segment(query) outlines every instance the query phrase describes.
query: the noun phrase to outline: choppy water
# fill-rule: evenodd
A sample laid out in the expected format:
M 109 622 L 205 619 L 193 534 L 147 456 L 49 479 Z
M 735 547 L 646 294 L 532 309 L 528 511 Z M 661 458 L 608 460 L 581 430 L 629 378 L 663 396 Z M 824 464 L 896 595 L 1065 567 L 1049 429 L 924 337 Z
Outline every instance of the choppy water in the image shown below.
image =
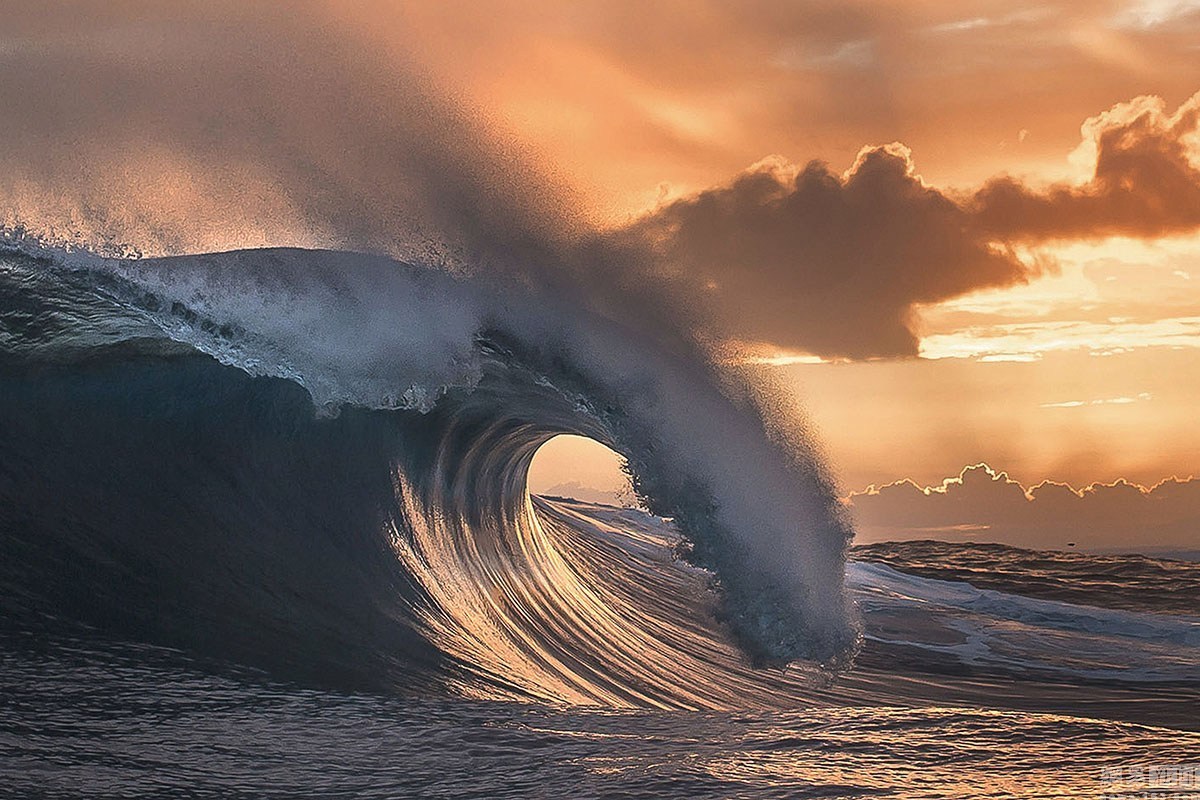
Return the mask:
M 839 706 L 787 711 L 683 712 L 602 709 L 336 693 L 271 683 L 260 676 L 215 676 L 165 652 L 130 648 L 105 653 L 66 646 L 36 653 L 5 651 L 0 679 L 0 794 L 11 797 L 463 797 L 526 797 L 1101 798 L 1137 786 L 1110 782 L 1114 770 L 1194 762 L 1200 752 L 1200 734 L 1126 723 L 1037 713 L 946 707 L 898 708 Z

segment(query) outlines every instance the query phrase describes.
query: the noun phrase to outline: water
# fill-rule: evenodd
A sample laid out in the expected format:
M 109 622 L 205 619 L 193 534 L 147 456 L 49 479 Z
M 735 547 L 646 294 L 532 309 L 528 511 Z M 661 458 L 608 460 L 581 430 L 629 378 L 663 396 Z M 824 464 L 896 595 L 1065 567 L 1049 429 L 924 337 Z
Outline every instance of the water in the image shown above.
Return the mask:
M 305 689 L 266 681 L 260 676 L 218 676 L 198 669 L 176 654 L 128 648 L 109 652 L 64 647 L 37 654 L 5 652 L 0 682 L 0 790 L 5 796 L 110 797 L 527 797 L 1101 798 L 1123 788 L 1104 779 L 1113 770 L 1135 765 L 1191 763 L 1200 751 L 1200 734 L 1133 724 L 1036 713 L 958 708 L 815 707 L 798 711 L 664 712 L 392 697 Z
M 1200 761 L 1200 565 L 1134 556 L 1036 553 L 992 546 L 910 543 L 848 550 L 853 531 L 813 444 L 769 394 L 661 329 L 630 329 L 557 296 L 519 297 L 463 279 L 357 254 L 261 251 L 138 262 L 10 246 L 0 260 L 0 795 L 48 797 L 1099 797 L 1151 789 L 1136 769 Z M 624 457 L 641 500 L 653 513 L 528 495 L 525 475 L 537 448 L 561 432 L 592 437 Z

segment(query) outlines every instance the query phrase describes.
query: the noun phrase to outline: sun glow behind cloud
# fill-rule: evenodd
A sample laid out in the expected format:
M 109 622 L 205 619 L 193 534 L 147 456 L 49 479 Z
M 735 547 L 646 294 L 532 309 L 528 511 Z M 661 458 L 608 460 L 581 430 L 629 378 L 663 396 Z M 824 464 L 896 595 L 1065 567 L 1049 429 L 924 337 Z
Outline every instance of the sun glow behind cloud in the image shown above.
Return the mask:
M 1037 360 L 1050 352 L 1079 351 L 1103 357 L 1143 348 L 1200 349 L 1200 240 L 1194 237 L 1179 237 L 1148 242 L 1124 238 L 1040 248 L 1037 257 L 1055 265 L 1052 274 L 1024 285 L 980 291 L 920 309 L 921 359 L 963 358 L 984 362 Z M 748 349 L 745 362 L 771 366 L 819 363 L 829 360 L 796 350 L 760 345 Z
M 1162 319 L 1144 323 L 1123 323 L 1113 324 L 1085 322 L 1023 322 L 984 326 L 926 337 L 922 343 L 922 357 L 934 359 L 945 358 L 974 358 L 993 361 L 1005 358 L 1012 360 L 1031 360 L 1049 352 L 1068 350 L 1082 350 L 1097 356 L 1105 356 L 1145 347 L 1200 348 L 1200 317 Z
M 1006 290 L 979 292 L 922 310 L 923 336 L 921 354 L 922 358 L 1031 359 L 1053 351 L 1080 350 L 1100 357 L 1146 347 L 1200 348 L 1200 280 L 1200 242 L 1191 237 L 1147 242 L 1119 239 L 1049 248 L 1043 253 L 1059 267 L 1056 275 Z
M 963 468 L 957 476 L 943 479 L 940 483 L 923 486 L 907 478 L 850 494 L 847 500 L 860 525 L 860 541 L 954 537 L 962 540 L 1006 542 L 1034 548 L 1060 548 L 1066 545 L 1100 549 L 1128 545 L 1132 531 L 1138 531 L 1137 546 L 1148 548 L 1192 548 L 1196 543 L 1193 530 L 1200 519 L 1200 482 L 1191 477 L 1171 477 L 1147 486 L 1121 479 L 1076 488 L 1068 483 L 1048 480 L 1026 486 L 984 462 Z

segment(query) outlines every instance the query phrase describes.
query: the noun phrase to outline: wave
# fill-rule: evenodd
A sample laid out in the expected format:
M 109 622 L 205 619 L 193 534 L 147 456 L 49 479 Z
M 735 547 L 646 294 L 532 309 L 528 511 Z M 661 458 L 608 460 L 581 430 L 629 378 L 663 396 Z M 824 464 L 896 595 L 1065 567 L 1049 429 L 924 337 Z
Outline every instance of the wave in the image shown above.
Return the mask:
M 1200 608 L 1200 562 L 1135 554 L 1034 551 L 996 543 L 974 543 L 965 548 L 948 542 L 917 540 L 858 545 L 853 548 L 853 558 L 885 564 L 903 572 L 944 581 L 963 582 L 985 589 L 1074 604 L 1177 615 L 1195 615 Z
M 887 654 L 893 669 L 902 663 L 904 653 L 919 653 L 918 661 L 928 670 L 934 661 L 978 674 L 1001 673 L 1017 677 L 1072 681 L 1196 686 L 1200 673 L 1200 618 L 1193 607 L 1190 614 L 1168 614 L 1108 608 L 1043 599 L 973 586 L 967 582 L 929 579 L 895 569 L 883 563 L 866 561 L 850 563 L 849 582 L 868 622 L 868 647 Z M 986 559 L 986 550 L 974 545 L 956 545 L 959 560 Z
M 351 686 L 628 705 L 705 706 L 772 700 L 804 684 L 803 669 L 762 671 L 796 662 L 822 670 L 845 664 L 859 643 L 858 622 L 842 581 L 850 525 L 804 432 L 781 424 L 768 396 L 689 345 L 526 286 L 518 291 L 373 256 L 332 251 L 262 250 L 143 260 L 108 259 L 21 244 L 0 252 L 0 594 L 7 625 L 78 625 L 262 668 L 287 678 Z M 669 545 L 700 573 L 648 568 L 605 540 L 602 520 L 527 494 L 525 473 L 540 445 L 563 433 L 589 436 L 622 455 L 641 499 L 654 514 L 673 518 L 683 538 Z
M 1127 557 L 1035 553 L 988 545 L 889 543 L 847 550 L 852 530 L 804 432 L 785 428 L 766 396 L 689 347 L 531 288 L 527 294 L 381 257 L 330 251 L 264 250 L 133 261 L 21 245 L 0 253 L 0 633 L 20 645 L 95 636 L 174 647 L 193 658 L 263 670 L 271 677 L 340 688 L 636 707 L 733 708 L 841 703 L 963 702 L 1065 709 L 1085 683 L 1098 708 L 1135 708 L 1172 721 L 1194 699 L 1200 661 L 1193 565 Z M 529 495 L 526 473 L 539 447 L 558 434 L 586 435 L 621 454 L 647 513 Z

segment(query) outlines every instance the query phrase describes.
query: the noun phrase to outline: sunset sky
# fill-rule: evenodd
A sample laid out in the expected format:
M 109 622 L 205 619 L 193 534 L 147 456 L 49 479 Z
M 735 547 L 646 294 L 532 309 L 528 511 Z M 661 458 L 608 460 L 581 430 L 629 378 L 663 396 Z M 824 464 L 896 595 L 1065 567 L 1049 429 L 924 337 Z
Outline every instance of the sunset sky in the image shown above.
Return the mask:
M 802 342 L 763 342 L 763 357 L 804 400 L 835 470 L 848 491 L 907 478 L 932 487 L 982 461 L 1030 487 L 1049 479 L 1079 487 L 1124 479 L 1145 486 L 1199 472 L 1200 432 L 1200 158 L 1200 2 L 957 3 L 634 4 L 511 4 L 497 17 L 466 10 L 457 15 L 436 4 L 411 6 L 407 22 L 423 32 L 413 39 L 423 59 L 480 98 L 567 175 L 598 216 L 620 224 L 706 190 L 731 186 L 733 177 L 766 162 L 791 174 L 816 159 L 842 177 L 864 147 L 901 142 L 918 180 L 965 205 L 996 176 L 1009 176 L 1035 194 L 1052 186 L 1095 186 L 1098 144 L 1104 130 L 1122 126 L 1166 134 L 1143 154 L 1147 165 L 1130 165 L 1134 200 L 1090 209 L 1033 211 L 1046 225 L 1005 238 L 1024 270 L 995 286 L 910 305 L 919 355 L 887 353 L 856 360 L 813 357 Z M 1194 170 L 1175 183 L 1150 160 L 1173 135 Z M 1188 522 L 1165 535 L 1182 544 L 1200 544 L 1193 501 Z M 605 478 L 574 460 L 561 468 L 594 485 Z M 964 265 L 942 263 L 920 269 L 958 271 Z M 847 314 L 850 329 L 874 324 Z M 863 280 L 888 281 L 886 272 Z
M 501 229 L 525 218 L 502 201 L 527 194 L 645 256 L 714 311 L 737 359 L 758 364 L 800 397 L 845 494 L 907 480 L 947 497 L 966 466 L 1033 504 L 1031 488 L 1050 480 L 1077 488 L 1125 480 L 1145 487 L 1200 472 L 1200 2 L 1193 0 L 1034 3 L 889 0 L 870 2 L 413 2 L 307 3 L 304 14 L 185 2 L 168 11 L 141 1 L 28 13 L 9 3 L 0 54 L 8 78 L 0 90 L 0 134 L 7 224 L 58 218 L 58 233 L 130 243 L 146 253 L 282 244 L 380 247 L 379 232 L 417 205 L 444 226 L 471 215 Z M 548 456 L 532 478 L 535 491 L 569 480 L 612 489 L 611 461 L 568 447 Z M 1200 547 L 1200 502 L 1183 485 L 1154 541 Z M 276 16 L 269 42 L 245 34 L 239 15 Z M 908 526 L 919 533 L 961 524 L 939 511 Z M 885 533 L 886 519 L 858 502 L 868 532 Z M 448 176 L 454 192 L 431 198 L 428 185 Z

